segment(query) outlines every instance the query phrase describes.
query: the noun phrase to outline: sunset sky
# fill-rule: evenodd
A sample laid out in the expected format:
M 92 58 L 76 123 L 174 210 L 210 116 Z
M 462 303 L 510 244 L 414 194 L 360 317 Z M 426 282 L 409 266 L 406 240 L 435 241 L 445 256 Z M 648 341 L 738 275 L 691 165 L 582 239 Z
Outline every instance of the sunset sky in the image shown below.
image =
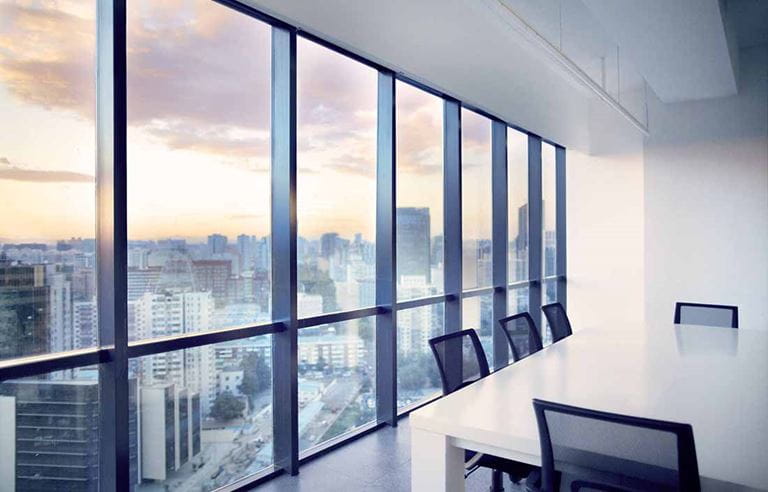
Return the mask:
M 207 0 L 128 1 L 129 235 L 132 239 L 198 238 L 216 231 L 233 237 L 241 233 L 261 235 L 269 233 L 270 165 L 270 26 Z M 75 236 L 94 237 L 95 111 L 95 0 L 24 1 L 0 0 L 0 235 L 0 240 L 50 240 Z M 376 71 L 303 39 L 298 45 L 298 196 L 299 234 L 310 238 L 331 230 L 347 237 L 359 232 L 372 241 L 375 229 Z M 398 206 L 423 206 L 431 208 L 433 235 L 442 232 L 442 103 L 438 98 L 398 82 L 397 116 L 398 154 Z M 463 111 L 465 237 L 490 237 L 490 123 L 486 118 Z M 525 138 L 511 138 L 510 156 L 525 156 Z M 525 183 L 510 183 L 510 194 L 524 194 Z

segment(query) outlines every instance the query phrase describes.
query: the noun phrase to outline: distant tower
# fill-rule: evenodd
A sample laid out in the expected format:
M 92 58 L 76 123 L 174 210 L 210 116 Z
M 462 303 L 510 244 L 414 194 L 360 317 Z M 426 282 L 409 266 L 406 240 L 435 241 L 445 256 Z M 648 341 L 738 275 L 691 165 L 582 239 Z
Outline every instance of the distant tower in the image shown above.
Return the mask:
M 225 253 L 227 248 L 227 237 L 223 235 L 219 234 L 213 234 L 208 236 L 207 242 L 209 253 L 213 255 Z
M 398 282 L 405 276 L 424 276 L 428 285 L 431 281 L 431 270 L 430 266 L 431 246 L 430 221 L 430 213 L 428 208 L 399 207 L 396 212 L 397 230 L 397 270 Z

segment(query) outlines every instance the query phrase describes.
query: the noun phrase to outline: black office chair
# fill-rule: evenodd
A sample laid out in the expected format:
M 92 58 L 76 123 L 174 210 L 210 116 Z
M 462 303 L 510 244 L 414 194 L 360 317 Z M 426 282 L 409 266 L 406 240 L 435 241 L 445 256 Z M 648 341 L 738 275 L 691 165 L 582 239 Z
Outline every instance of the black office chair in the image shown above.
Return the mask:
M 564 308 L 560 303 L 553 303 L 551 304 L 545 305 L 541 308 L 544 313 L 549 324 L 552 337 L 552 344 L 571 335 L 572 331 L 570 323 Z
M 675 306 L 674 321 L 675 324 L 689 324 L 724 327 L 738 328 L 738 307 L 734 306 L 681 302 L 677 302 Z
M 549 492 L 564 490 L 643 491 L 700 491 L 700 482 L 692 426 L 685 424 L 634 417 L 597 411 L 534 399 L 533 404 L 538 424 L 542 462 L 541 491 Z
M 506 337 L 512 352 L 514 362 L 516 362 L 542 349 L 542 343 L 540 335 L 533 319 L 527 312 L 522 312 L 499 320 L 499 326 Z
M 490 374 L 488 363 L 476 330 L 467 329 L 462 331 L 451 333 L 430 339 L 429 344 L 436 360 L 442 383 L 444 396 L 482 379 Z M 491 491 L 499 491 L 503 490 L 501 473 L 508 473 L 512 482 L 517 482 L 538 468 L 529 465 L 468 450 L 465 453 L 465 478 L 480 467 L 493 469 L 493 480 Z

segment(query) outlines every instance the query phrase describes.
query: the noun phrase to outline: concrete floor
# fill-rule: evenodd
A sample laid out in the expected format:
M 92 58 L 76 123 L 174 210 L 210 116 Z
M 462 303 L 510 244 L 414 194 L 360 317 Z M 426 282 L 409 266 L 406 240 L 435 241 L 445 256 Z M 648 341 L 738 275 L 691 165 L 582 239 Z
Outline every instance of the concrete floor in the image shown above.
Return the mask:
M 399 421 L 398 428 L 386 427 L 337 449 L 302 466 L 299 475 L 295 476 L 282 475 L 253 489 L 260 492 L 299 492 L 352 491 L 357 490 L 389 492 L 410 491 L 410 430 L 407 417 Z M 489 470 L 479 469 L 466 480 L 466 492 L 483 492 L 489 489 L 491 481 Z M 505 492 L 521 490 L 505 478 Z

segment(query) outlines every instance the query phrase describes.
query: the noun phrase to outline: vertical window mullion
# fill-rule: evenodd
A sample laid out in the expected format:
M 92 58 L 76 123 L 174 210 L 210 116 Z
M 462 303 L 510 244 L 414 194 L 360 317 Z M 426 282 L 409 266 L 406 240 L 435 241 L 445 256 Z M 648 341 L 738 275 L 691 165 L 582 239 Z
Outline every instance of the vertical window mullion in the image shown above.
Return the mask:
M 462 185 L 461 152 L 461 106 L 457 101 L 445 100 L 443 124 L 444 130 L 443 145 L 444 159 L 444 290 L 446 297 L 444 312 L 445 334 L 462 330 L 462 254 Z M 462 368 L 460 348 L 450 344 L 446 370 L 451 372 L 450 378 L 460 378 Z
M 493 344 L 493 357 L 494 367 L 498 369 L 507 365 L 509 358 L 507 342 L 500 330 L 495 329 L 495 324 L 507 315 L 508 261 L 508 219 L 507 128 L 504 123 L 497 121 L 492 121 L 492 252 L 493 274 L 493 317 L 492 322 Z
M 102 346 L 111 346 L 111 360 L 99 366 L 100 388 L 100 447 L 99 490 L 128 490 L 130 486 L 128 362 L 127 355 L 127 216 L 126 155 L 127 122 L 126 103 L 126 0 L 106 0 L 98 2 L 97 23 L 97 175 L 96 182 L 97 216 L 97 293 L 99 328 L 99 341 Z
M 529 312 L 539 327 L 543 330 L 541 311 L 541 302 L 543 289 L 542 276 L 542 191 L 541 158 L 542 141 L 540 137 L 529 135 L 528 142 L 528 186 L 529 208 L 528 224 L 529 240 L 529 277 L 530 281 L 529 296 Z
M 567 304 L 567 282 L 566 278 L 567 272 L 566 219 L 566 153 L 565 148 L 556 145 L 556 246 L 557 255 L 556 262 L 556 274 L 558 275 L 557 286 L 557 299 L 565 308 Z
M 376 326 L 376 384 L 377 420 L 395 426 L 397 421 L 396 369 L 397 347 L 396 279 L 396 175 L 395 152 L 395 79 L 393 73 L 379 72 L 378 77 L 377 169 L 376 240 L 376 284 L 375 289 L 376 305 L 385 309 L 378 316 Z
M 445 307 L 445 333 L 460 331 L 462 326 L 461 304 L 462 282 L 462 186 L 461 159 L 461 126 L 460 105 L 457 101 L 445 100 L 444 105 L 444 136 L 443 140 L 444 154 L 444 290 L 447 297 Z
M 296 128 L 296 36 L 295 31 L 273 26 L 272 33 L 272 203 L 271 209 L 272 261 L 272 311 L 274 321 L 282 323 L 284 329 L 273 336 L 273 388 L 274 462 L 276 468 L 280 468 L 293 475 L 298 474 L 299 458 L 298 419 L 298 332 L 297 309 L 297 219 L 296 196 L 297 165 Z

